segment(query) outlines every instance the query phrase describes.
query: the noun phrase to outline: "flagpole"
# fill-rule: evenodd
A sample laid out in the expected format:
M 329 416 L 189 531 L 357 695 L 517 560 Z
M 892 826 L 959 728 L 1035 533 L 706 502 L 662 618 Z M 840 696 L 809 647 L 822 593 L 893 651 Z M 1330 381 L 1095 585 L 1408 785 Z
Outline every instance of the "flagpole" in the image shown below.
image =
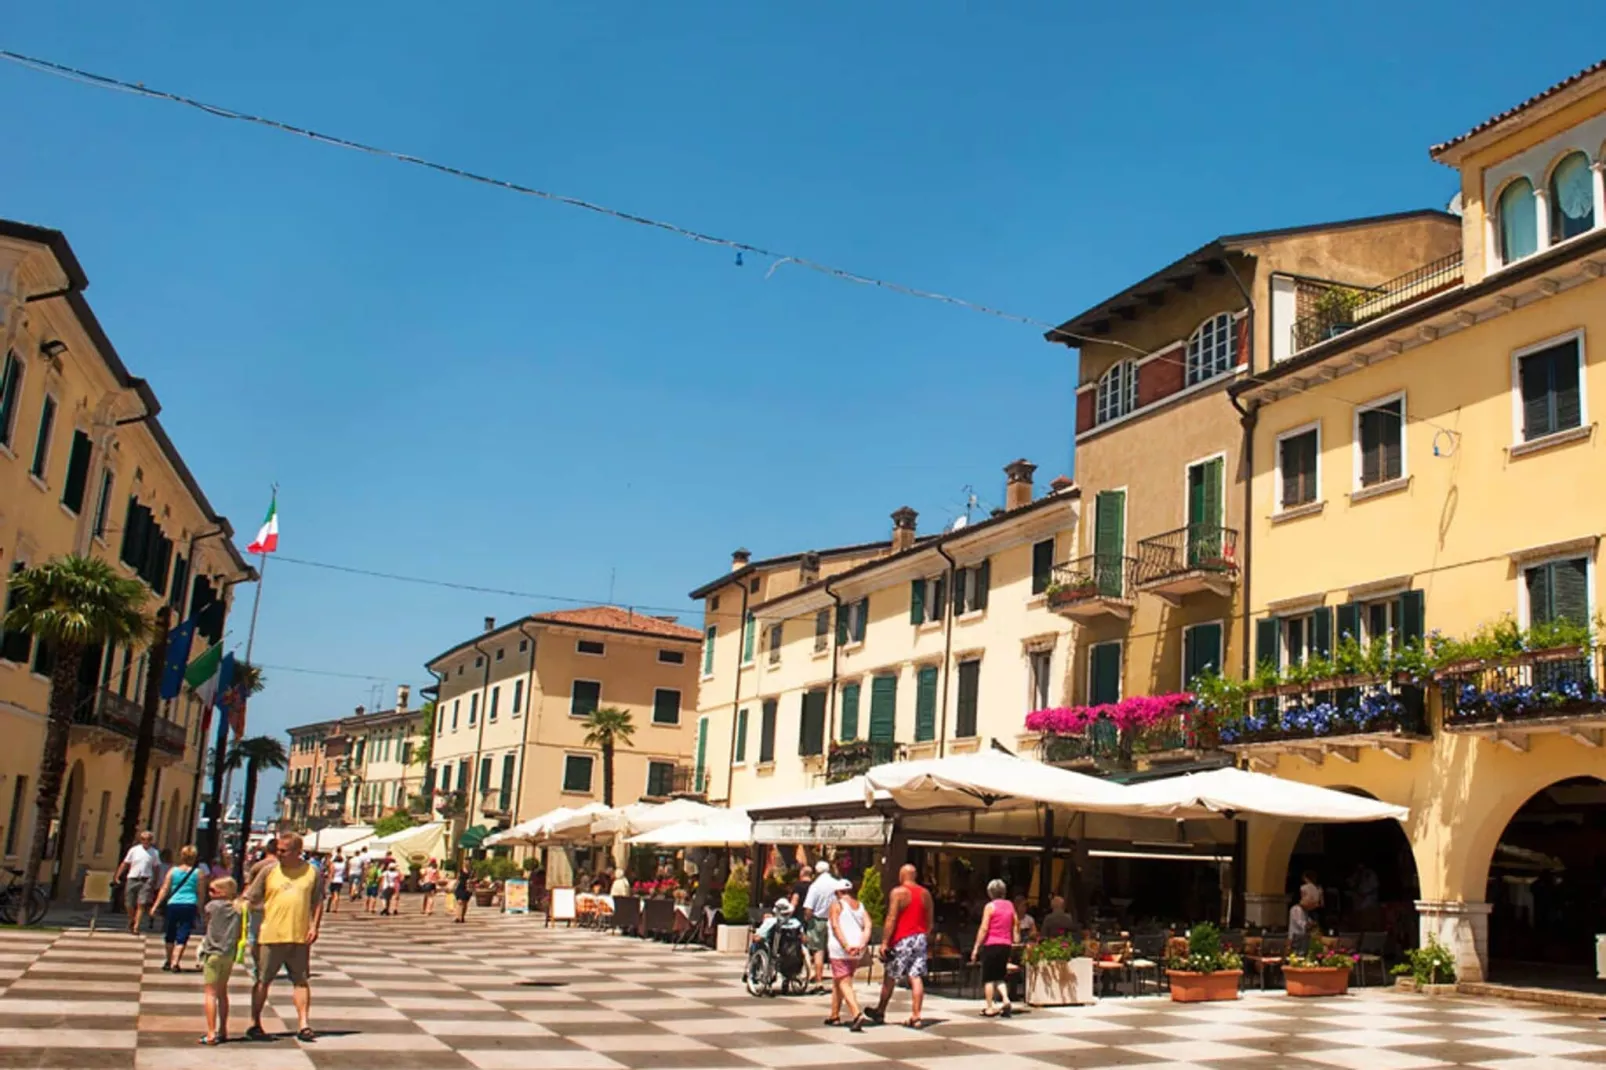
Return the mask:
M 266 549 L 258 552 L 257 583 L 253 598 L 253 605 L 244 660 L 247 664 L 251 664 L 265 571 L 267 554 Z M 227 802 L 232 792 L 232 781 L 233 769 L 225 771 L 225 778 L 217 808 L 218 818 L 216 823 L 220 826 L 227 813 Z M 227 738 L 227 729 L 219 731 L 219 748 L 216 760 L 221 763 L 224 758 L 224 742 Z M 271 485 L 272 510 L 276 513 L 277 482 Z M 227 707 L 218 710 L 222 720 L 226 723 L 230 720 Z M 221 843 L 221 827 L 213 831 Z M 240 702 L 244 705 L 249 696 L 241 695 Z

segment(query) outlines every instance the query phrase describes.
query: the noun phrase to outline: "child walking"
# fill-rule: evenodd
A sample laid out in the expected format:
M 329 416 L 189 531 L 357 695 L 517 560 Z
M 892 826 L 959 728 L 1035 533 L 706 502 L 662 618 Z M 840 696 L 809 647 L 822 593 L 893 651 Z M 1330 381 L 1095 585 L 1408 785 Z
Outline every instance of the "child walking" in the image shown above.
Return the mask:
M 228 985 L 240 944 L 241 930 L 241 910 L 237 901 L 238 887 L 233 877 L 223 876 L 212 880 L 209 885 L 209 900 L 205 908 L 205 932 L 199 953 L 203 974 L 206 1033 L 199 1043 L 210 1046 L 220 1045 L 227 1040 L 229 1006 Z

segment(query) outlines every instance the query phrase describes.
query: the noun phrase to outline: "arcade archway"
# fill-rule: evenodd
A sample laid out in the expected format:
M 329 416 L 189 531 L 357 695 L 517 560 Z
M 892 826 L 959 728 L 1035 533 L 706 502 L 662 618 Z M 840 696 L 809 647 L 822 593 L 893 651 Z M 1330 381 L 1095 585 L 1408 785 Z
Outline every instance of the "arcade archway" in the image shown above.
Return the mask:
M 1306 824 L 1300 829 L 1289 857 L 1284 889 L 1290 903 L 1297 901 L 1305 873 L 1314 874 L 1323 892 L 1324 905 L 1316 920 L 1324 931 L 1331 933 L 1386 933 L 1391 953 L 1418 944 L 1418 925 L 1415 904 L 1420 897 L 1420 881 L 1413 848 L 1402 826 L 1394 821 L 1337 824 Z M 1348 793 L 1373 798 L 1369 792 L 1346 787 Z

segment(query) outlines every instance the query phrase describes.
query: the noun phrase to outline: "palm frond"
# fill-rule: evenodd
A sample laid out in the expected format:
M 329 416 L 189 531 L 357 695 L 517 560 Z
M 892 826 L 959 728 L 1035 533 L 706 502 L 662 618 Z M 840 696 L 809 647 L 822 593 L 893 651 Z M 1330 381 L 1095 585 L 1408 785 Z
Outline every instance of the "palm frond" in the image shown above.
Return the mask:
M 282 744 L 276 737 L 260 736 L 237 741 L 230 747 L 225 756 L 225 767 L 235 771 L 253 763 L 259 769 L 282 769 L 288 765 L 288 757 Z
M 68 555 L 11 575 L 7 588 L 11 607 L 3 622 L 7 630 L 24 631 L 47 643 L 91 648 L 109 642 L 125 644 L 139 642 L 148 636 L 152 626 L 142 610 L 149 592 L 140 581 L 125 577 L 111 564 L 98 558 Z
M 588 714 L 583 724 L 587 731 L 585 742 L 587 746 L 598 747 L 627 746 L 633 741 L 634 723 L 629 711 L 616 707 L 599 707 Z

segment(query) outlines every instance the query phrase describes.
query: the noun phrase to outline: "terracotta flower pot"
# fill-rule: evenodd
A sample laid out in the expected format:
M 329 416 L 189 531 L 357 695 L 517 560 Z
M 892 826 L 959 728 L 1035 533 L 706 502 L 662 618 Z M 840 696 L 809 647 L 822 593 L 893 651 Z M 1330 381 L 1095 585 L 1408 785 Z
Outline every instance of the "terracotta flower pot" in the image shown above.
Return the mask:
M 1238 999 L 1241 970 L 1218 971 L 1206 973 L 1172 970 L 1167 972 L 1170 982 L 1172 1001 L 1177 1002 L 1229 1001 Z
M 1348 994 L 1350 969 L 1346 967 L 1305 967 L 1283 966 L 1282 970 L 1287 995 L 1294 997 L 1316 997 Z

